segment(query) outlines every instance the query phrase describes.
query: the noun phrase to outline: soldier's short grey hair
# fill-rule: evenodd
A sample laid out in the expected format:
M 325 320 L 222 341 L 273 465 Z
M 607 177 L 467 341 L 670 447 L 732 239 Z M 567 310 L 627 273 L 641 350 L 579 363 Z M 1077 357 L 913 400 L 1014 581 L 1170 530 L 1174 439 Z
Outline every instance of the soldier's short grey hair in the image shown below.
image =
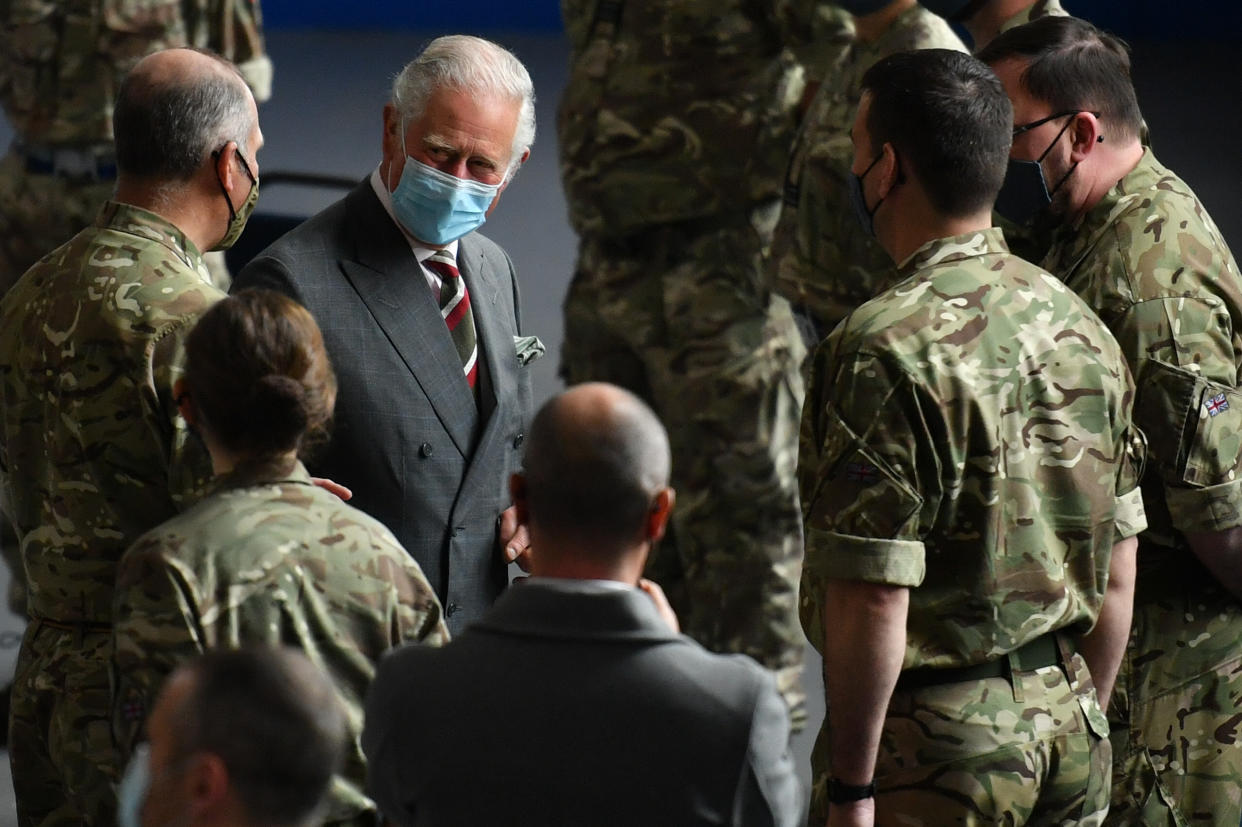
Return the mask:
M 218 70 L 189 77 L 163 77 L 146 67 L 133 70 L 122 82 L 114 112 L 114 127 L 118 168 L 125 174 L 166 182 L 190 180 L 211 153 L 233 140 L 253 167 L 248 140 L 255 123 L 255 116 L 250 104 L 251 97 L 242 77 L 233 64 L 209 52 L 195 49 L 215 61 Z
M 488 40 L 466 35 L 451 35 L 435 39 L 396 76 L 392 89 L 392 103 L 407 122 L 416 120 L 422 116 L 431 95 L 438 89 L 453 89 L 480 95 L 495 95 L 521 104 L 506 177 L 512 177 L 523 154 L 533 145 L 536 127 L 533 83 L 524 65 L 511 52 Z

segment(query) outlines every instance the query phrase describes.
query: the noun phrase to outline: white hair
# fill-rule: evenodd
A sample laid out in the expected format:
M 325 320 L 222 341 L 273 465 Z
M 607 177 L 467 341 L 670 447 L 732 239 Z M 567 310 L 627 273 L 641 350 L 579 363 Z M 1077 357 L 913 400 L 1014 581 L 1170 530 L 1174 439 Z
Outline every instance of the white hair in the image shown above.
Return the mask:
M 512 178 L 521 158 L 533 143 L 535 135 L 535 116 L 533 83 L 525 67 L 511 52 L 488 40 L 466 35 L 450 35 L 435 39 L 395 77 L 392 89 L 392 103 L 406 121 L 421 119 L 432 92 L 444 88 L 465 91 L 481 95 L 495 95 L 521 104 L 506 177 Z

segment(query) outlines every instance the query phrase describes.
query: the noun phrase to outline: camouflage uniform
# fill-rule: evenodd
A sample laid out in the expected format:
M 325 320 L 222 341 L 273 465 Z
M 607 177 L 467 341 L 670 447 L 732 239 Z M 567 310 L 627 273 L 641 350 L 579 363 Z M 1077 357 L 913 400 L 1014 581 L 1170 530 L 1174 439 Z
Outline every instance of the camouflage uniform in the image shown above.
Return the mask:
M 121 78 L 142 56 L 167 48 L 188 45 L 210 48 L 235 62 L 259 102 L 271 96 L 272 66 L 263 49 L 259 0 L 89 0 L 11 0 L 0 5 L 0 103 L 24 150 L 14 145 L 0 161 L 0 297 L 33 263 L 89 225 L 115 188 L 115 158 L 112 146 L 112 110 Z M 25 592 L 18 550 L 5 520 L 0 514 L 0 551 L 12 574 L 8 602 L 13 613 L 25 614 Z M 52 172 L 50 154 L 53 150 L 69 150 L 96 157 L 92 169 Z M 229 275 L 221 252 L 204 257 L 214 283 L 227 290 Z
M 1040 261 L 1046 254 L 1051 242 L 1051 228 L 1044 220 L 1022 225 L 1016 224 L 995 213 L 993 219 L 1004 231 L 1008 243 L 1012 252 L 1029 261 Z M 1009 18 L 1001 24 L 998 34 L 1046 16 L 1069 16 L 1058 0 L 1038 0 L 1036 2 Z
M 891 54 L 918 49 L 941 48 L 966 51 L 965 47 L 944 19 L 916 5 L 902 13 L 879 39 L 871 43 L 855 40 L 837 58 L 815 96 L 797 135 L 785 178 L 782 206 L 766 265 L 769 281 L 808 318 L 808 344 L 814 345 L 843 317 L 879 292 L 879 286 L 892 277 L 892 261 L 874 238 L 861 229 L 848 196 L 853 152 L 850 132 L 861 94 L 861 77 L 874 63 Z
M 0 303 L 0 469 L 5 475 L 29 587 L 29 623 L 19 652 L 10 719 L 10 749 L 20 825 L 109 824 L 114 816 L 111 785 L 116 773 L 109 723 L 108 651 L 116 564 L 125 548 L 141 533 L 173 515 L 209 476 L 210 464 L 198 441 L 190 439 L 173 400 L 173 385 L 183 369 L 182 339 L 199 314 L 223 295 L 210 284 L 198 250 L 174 225 L 145 210 L 109 201 L 94 224 L 31 268 Z
M 333 679 L 348 715 L 352 748 L 341 776 L 335 781 L 326 818 L 332 824 L 375 825 L 376 805 L 363 793 L 367 768 L 360 746 L 364 698 L 381 655 L 393 647 L 412 640 L 439 646 L 449 638 L 437 599 L 417 563 L 379 522 L 314 485 L 304 467 L 296 462 L 293 467 L 268 464 L 245 468 L 219 479 L 217 490 L 190 510 L 142 536 L 122 558 L 117 578 L 114 676 L 116 683 L 113 718 L 121 751 L 127 754 L 142 737 L 143 723 L 166 677 L 182 662 L 210 649 L 257 644 L 298 648 Z
M 653 557 L 647 574 L 663 584 L 682 620 L 683 630 L 711 650 L 748 653 L 773 670 L 799 726 L 803 717 L 800 675 L 803 641 L 796 621 L 796 587 L 802 549 L 795 477 L 796 425 L 803 392 L 799 369 L 804 352 L 788 304 L 763 284 L 760 259 L 775 219 L 779 189 L 803 84 L 801 68 L 784 44 L 807 41 L 815 26 L 841 18 L 812 0 L 758 3 L 735 0 L 563 0 L 562 9 L 572 48 L 570 79 L 558 112 L 561 161 L 572 223 L 581 238 L 577 269 L 566 300 L 562 373 L 569 383 L 603 379 L 631 389 L 652 404 L 669 431 L 678 501 L 670 536 Z
M 260 7 L 257 0 L 129 0 L 10 0 L 0 5 L 0 103 L 16 134 L 16 142 L 0 163 L 0 296 L 36 261 L 87 226 L 113 191 L 116 172 L 111 120 L 116 96 L 122 77 L 141 57 L 166 48 L 190 45 L 209 48 L 236 63 L 259 102 L 271 96 L 272 66 L 263 49 Z M 75 169 L 53 169 L 53 152 L 92 156 L 95 162 Z M 208 262 L 215 281 L 226 288 L 228 276 L 222 256 L 212 254 Z
M 999 31 L 1001 33 L 1041 18 L 1048 16 L 1068 16 L 1068 12 L 1063 8 L 1059 0 L 1036 0 L 1036 2 L 1009 18 L 1001 24 Z
M 1133 386 L 1117 343 L 1093 312 L 1057 279 L 1009 253 L 997 228 L 927 243 L 899 268 L 900 282 L 847 317 L 816 352 L 803 423 L 799 473 L 808 537 L 800 600 L 804 630 L 822 652 L 824 582 L 831 577 L 910 588 L 903 676 L 918 668 L 960 668 L 1010 657 L 1013 685 L 1000 677 L 896 690 L 889 706 L 876 767 L 878 824 L 1098 823 L 1108 802 L 1108 730 L 1088 673 L 1068 638 L 1054 634 L 1062 666 L 1025 667 L 1008 654 L 1055 631 L 1083 633 L 1093 625 L 1102 604 L 1112 545 L 1146 527 L 1138 482 L 1141 436 L 1129 420 Z M 831 710 L 813 754 L 815 818 L 824 817 Z
M 1242 815 L 1242 744 L 1237 736 L 1242 689 L 1242 605 L 1217 583 L 1190 549 L 1183 532 L 1217 532 L 1242 525 L 1242 396 L 1237 389 L 1242 375 L 1242 284 L 1236 264 L 1221 234 L 1189 187 L 1147 151 L 1138 165 L 1075 225 L 1061 228 L 1044 263 L 1096 309 L 1120 342 L 1138 386 L 1134 418 L 1153 440 L 1143 487 L 1151 528 L 1140 537 L 1139 566 L 1131 643 L 1110 710 L 1116 759 L 1114 805 L 1118 823 L 1236 825 Z

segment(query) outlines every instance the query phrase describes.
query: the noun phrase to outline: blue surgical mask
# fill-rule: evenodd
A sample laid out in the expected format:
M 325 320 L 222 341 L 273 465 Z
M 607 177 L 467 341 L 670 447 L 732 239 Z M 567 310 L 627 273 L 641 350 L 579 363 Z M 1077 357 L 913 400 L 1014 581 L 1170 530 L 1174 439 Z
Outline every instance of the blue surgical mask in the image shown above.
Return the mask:
M 880 152 L 861 175 L 851 173 L 849 184 L 849 199 L 854 212 L 865 233 L 869 236 L 874 237 L 874 216 L 883 202 L 883 197 L 877 202 L 874 208 L 868 208 L 862 182 L 883 156 Z
M 445 245 L 466 235 L 485 223 L 487 211 L 500 189 L 500 184 L 490 185 L 468 179 L 461 179 L 422 163 L 407 155 L 400 180 L 391 194 L 394 213 L 403 226 L 418 240 L 433 245 Z
M 145 742 L 136 747 L 123 775 L 118 791 L 118 827 L 141 827 L 141 814 L 151 782 L 149 759 L 149 746 Z

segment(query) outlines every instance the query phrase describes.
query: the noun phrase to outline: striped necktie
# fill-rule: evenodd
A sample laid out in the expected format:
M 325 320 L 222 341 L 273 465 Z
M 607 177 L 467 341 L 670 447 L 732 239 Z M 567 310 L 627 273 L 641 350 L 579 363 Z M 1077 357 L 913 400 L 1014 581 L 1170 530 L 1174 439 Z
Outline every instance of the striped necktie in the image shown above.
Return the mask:
M 461 360 L 466 381 L 471 388 L 475 388 L 477 377 L 477 337 L 468 290 L 456 265 L 454 256 L 446 250 L 438 250 L 423 263 L 441 277 L 441 285 L 439 299 L 440 312 L 446 323 Z

